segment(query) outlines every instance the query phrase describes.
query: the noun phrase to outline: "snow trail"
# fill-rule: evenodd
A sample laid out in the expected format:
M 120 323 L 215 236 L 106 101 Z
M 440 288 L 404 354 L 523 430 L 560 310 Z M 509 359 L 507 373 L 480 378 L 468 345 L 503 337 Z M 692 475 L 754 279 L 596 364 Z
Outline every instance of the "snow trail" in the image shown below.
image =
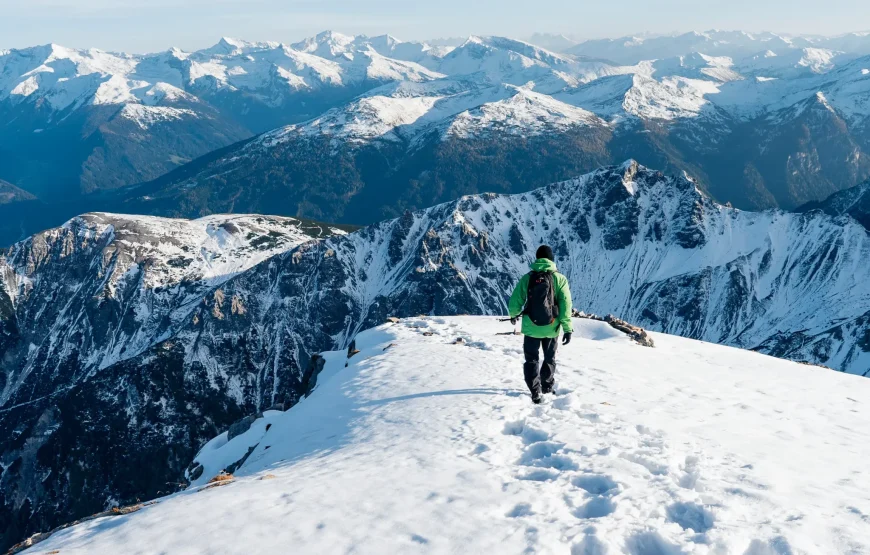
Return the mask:
M 602 322 L 577 320 L 574 342 L 560 349 L 556 393 L 542 405 L 532 406 L 522 378 L 521 337 L 495 335 L 511 328 L 487 317 L 420 317 L 366 331 L 357 338 L 358 354 L 347 360 L 345 352 L 325 353 L 327 363 L 313 394 L 286 413 L 269 413 L 246 433 L 228 442 L 226 433 L 214 439 L 197 457 L 205 470 L 189 489 L 131 515 L 90 522 L 61 532 L 31 551 L 36 554 L 60 548 L 61 553 L 338 553 L 443 553 L 702 554 L 870 553 L 870 479 L 864 469 L 870 437 L 869 384 L 866 380 L 734 349 L 653 333 L 656 349 L 640 347 Z M 202 487 L 219 469 L 254 447 L 230 484 L 213 488 Z

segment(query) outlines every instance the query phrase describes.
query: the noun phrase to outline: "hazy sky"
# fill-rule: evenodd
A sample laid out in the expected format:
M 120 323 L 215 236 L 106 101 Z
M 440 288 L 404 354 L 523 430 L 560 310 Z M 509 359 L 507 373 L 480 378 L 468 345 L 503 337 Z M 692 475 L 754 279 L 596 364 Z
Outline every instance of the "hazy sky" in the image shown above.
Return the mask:
M 858 0 L 651 0 L 329 0 L 0 0 L 0 48 L 21 47 L 53 42 L 72 47 L 88 47 L 135 52 L 164 50 L 173 45 L 188 50 L 212 45 L 222 36 L 291 42 L 327 29 L 353 34 L 390 34 L 406 39 L 498 34 L 522 38 L 537 31 L 565 33 L 581 38 L 613 37 L 642 32 L 661 33 L 715 28 L 788 33 L 834 34 L 851 31 L 870 30 L 870 2 Z

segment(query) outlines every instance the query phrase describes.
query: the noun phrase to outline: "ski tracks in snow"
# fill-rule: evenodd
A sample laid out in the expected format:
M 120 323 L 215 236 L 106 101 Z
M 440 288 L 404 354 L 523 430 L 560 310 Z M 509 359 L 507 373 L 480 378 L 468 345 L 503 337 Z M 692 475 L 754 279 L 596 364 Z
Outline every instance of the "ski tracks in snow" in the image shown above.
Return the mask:
M 574 364 L 584 347 L 580 342 L 559 349 L 581 351 L 577 357 L 558 356 L 557 389 L 542 405 L 533 405 L 523 383 L 521 336 L 482 336 L 451 320 L 435 317 L 403 320 L 402 325 L 430 337 L 504 356 L 500 380 L 505 387 L 522 387 L 523 395 L 507 389 L 508 397 L 481 397 L 479 402 L 490 404 L 495 419 L 504 423 L 500 433 L 511 440 L 506 443 L 486 434 L 463 438 L 477 443 L 471 454 L 492 465 L 493 472 L 502 474 L 505 497 L 522 499 L 506 507 L 505 516 L 515 522 L 515 536 L 522 536 L 528 553 L 552 552 L 554 544 L 570 545 L 572 555 L 601 555 L 607 553 L 627 553 L 631 555 L 672 555 L 686 553 L 741 553 L 745 555 L 790 555 L 795 552 L 772 521 L 797 522 L 804 516 L 798 512 L 782 515 L 783 509 L 765 501 L 766 484 L 752 478 L 753 466 L 730 454 L 709 463 L 702 449 L 690 442 L 676 443 L 662 431 L 649 428 L 641 421 L 626 421 L 612 410 L 620 401 L 620 388 L 606 371 Z M 762 537 L 746 539 L 746 523 L 756 519 L 766 530 Z M 712 482 L 732 484 L 722 489 L 708 484 L 707 472 L 715 473 Z M 542 539 L 544 533 L 552 534 L 553 525 L 558 523 L 559 537 Z M 618 339 L 603 333 L 598 339 Z

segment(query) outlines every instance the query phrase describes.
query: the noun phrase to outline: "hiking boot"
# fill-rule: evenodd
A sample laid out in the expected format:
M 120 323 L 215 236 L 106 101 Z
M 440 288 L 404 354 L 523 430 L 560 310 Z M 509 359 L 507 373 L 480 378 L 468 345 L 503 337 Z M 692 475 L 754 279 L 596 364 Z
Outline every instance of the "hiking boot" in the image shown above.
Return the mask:
M 548 386 L 547 385 L 543 386 L 542 393 L 545 394 L 555 394 L 556 388 L 556 384 L 554 383 Z
M 543 400 L 543 396 L 541 392 L 539 391 L 535 391 L 537 392 L 532 393 L 532 400 L 534 404 L 541 404 Z

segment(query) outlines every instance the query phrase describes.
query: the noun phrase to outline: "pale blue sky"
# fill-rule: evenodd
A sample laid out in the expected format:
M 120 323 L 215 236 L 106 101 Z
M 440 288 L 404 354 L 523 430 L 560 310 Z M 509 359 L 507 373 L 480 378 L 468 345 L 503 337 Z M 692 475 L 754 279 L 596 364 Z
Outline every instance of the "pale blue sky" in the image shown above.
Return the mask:
M 21 47 L 52 42 L 72 47 L 88 47 L 135 52 L 164 50 L 173 45 L 189 50 L 209 46 L 223 36 L 255 40 L 291 42 L 327 29 L 353 34 L 392 34 L 405 40 L 477 34 L 497 34 L 521 38 L 538 31 L 566 33 L 584 38 L 612 37 L 641 32 L 663 33 L 715 28 L 788 33 L 833 34 L 870 29 L 870 2 L 855 0 L 603 0 L 588 1 L 568 0 L 123 0 L 0 0 L 0 48 Z

